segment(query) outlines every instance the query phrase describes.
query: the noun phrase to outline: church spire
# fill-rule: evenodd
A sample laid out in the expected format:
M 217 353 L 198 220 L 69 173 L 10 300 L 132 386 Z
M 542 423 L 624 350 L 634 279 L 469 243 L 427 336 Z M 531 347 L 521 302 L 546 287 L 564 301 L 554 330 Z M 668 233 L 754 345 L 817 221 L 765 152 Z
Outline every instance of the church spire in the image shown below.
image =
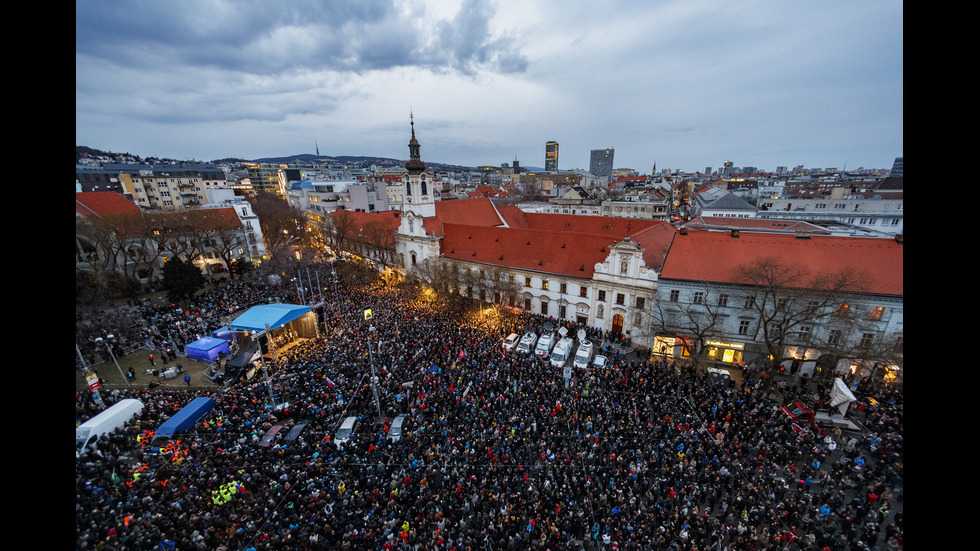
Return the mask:
M 414 126 L 414 117 L 413 113 L 410 113 L 411 129 L 411 139 L 409 143 L 410 160 L 404 165 L 410 174 L 419 174 L 425 170 L 425 164 L 421 161 L 420 154 L 420 145 L 415 135 Z

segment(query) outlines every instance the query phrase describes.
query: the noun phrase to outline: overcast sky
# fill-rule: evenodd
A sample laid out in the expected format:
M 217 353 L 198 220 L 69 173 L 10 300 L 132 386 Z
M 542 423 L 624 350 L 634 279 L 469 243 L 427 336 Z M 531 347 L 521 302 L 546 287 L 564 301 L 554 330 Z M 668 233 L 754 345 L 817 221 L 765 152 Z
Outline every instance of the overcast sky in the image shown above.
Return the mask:
M 546 141 L 560 142 L 559 169 L 588 168 L 590 149 L 615 148 L 614 165 L 649 173 L 653 166 L 698 171 L 728 162 L 770 170 L 780 166 L 890 168 L 895 157 L 903 155 L 903 5 L 901 1 L 643 0 L 320 0 L 271 2 L 266 0 L 109 1 L 76 2 L 76 144 L 115 152 L 206 161 L 228 157 L 255 158 L 315 152 L 316 143 L 322 155 L 373 155 L 407 160 L 412 112 L 423 161 L 474 165 L 519 162 L 523 166 L 543 167 Z

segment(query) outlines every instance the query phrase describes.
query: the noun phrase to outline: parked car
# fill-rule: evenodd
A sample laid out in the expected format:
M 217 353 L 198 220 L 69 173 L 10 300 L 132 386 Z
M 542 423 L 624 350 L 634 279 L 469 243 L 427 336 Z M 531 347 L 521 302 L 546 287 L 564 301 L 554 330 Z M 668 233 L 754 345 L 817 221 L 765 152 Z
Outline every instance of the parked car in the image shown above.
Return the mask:
M 800 425 L 807 424 L 812 424 L 814 420 L 814 411 L 810 409 L 800 402 L 793 402 L 782 407 L 781 410 L 795 422 Z
M 259 447 L 271 447 L 279 433 L 283 429 L 283 425 L 276 425 L 271 427 L 261 439 L 259 443 Z
M 405 426 L 407 415 L 398 415 L 393 421 L 388 431 L 388 437 L 392 442 L 396 442 L 401 439 Z
M 346 443 L 354 432 L 357 422 L 357 417 L 352 416 L 345 418 L 337 431 L 335 435 L 334 442 L 338 445 Z
M 602 369 L 606 367 L 608 360 L 607 356 L 603 355 L 596 355 L 592 362 L 593 367 L 597 369 Z
M 299 438 L 302 432 L 308 427 L 308 423 L 303 423 L 295 424 L 286 436 L 284 440 L 286 442 L 292 442 Z
M 502 348 L 508 352 L 512 350 L 517 344 L 520 338 L 516 333 L 510 333 L 504 340 L 502 343 Z

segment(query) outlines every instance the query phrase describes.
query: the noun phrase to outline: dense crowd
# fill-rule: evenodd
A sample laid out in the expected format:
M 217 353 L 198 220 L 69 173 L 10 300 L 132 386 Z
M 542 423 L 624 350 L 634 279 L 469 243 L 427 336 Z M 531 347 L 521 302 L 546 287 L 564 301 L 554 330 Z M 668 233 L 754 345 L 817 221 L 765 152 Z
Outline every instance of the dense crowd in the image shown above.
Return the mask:
M 247 282 L 215 282 L 196 297 L 194 303 L 183 308 L 164 299 L 113 307 L 96 313 L 77 313 L 76 318 L 76 342 L 88 365 L 109 360 L 107 347 L 97 344 L 97 339 L 110 343 L 116 355 L 123 355 L 137 349 L 157 350 L 174 354 L 183 352 L 184 347 L 227 323 L 231 315 L 254 305 L 271 302 L 286 302 L 295 295 L 282 287 L 256 280 Z
M 122 398 L 137 397 L 147 406 L 143 417 L 76 460 L 76 548 L 215 550 L 308 549 L 475 550 L 679 549 L 812 549 L 902 548 L 903 514 L 892 510 L 902 499 L 902 394 L 882 389 L 866 406 L 867 437 L 796 426 L 759 385 L 719 386 L 666 362 L 619 359 L 602 371 L 579 371 L 569 383 L 546 361 L 501 351 L 501 336 L 544 321 L 530 316 L 509 318 L 504 327 L 458 310 L 436 309 L 390 289 L 345 287 L 325 307 L 323 335 L 291 348 L 271 366 L 274 390 L 287 407 L 274 409 L 263 383 L 255 380 L 208 391 L 119 389 L 102 394 L 108 405 Z M 152 430 L 197 395 L 212 395 L 218 404 L 212 417 L 165 453 L 152 455 L 144 444 Z M 253 286 L 223 287 L 202 302 L 200 332 L 217 326 L 228 309 L 265 300 Z M 272 426 L 309 423 L 298 440 L 264 447 L 257 444 Z M 338 446 L 332 436 L 346 416 L 362 420 L 352 440 Z M 392 416 L 408 414 L 407 434 L 395 443 L 385 436 Z M 99 412 L 85 393 L 76 396 L 76 423 Z M 377 424 L 371 383 L 372 366 L 377 374 L 385 422 Z M 827 400 L 827 384 L 815 382 L 793 391 Z M 369 307 L 374 317 L 368 322 L 361 313 Z

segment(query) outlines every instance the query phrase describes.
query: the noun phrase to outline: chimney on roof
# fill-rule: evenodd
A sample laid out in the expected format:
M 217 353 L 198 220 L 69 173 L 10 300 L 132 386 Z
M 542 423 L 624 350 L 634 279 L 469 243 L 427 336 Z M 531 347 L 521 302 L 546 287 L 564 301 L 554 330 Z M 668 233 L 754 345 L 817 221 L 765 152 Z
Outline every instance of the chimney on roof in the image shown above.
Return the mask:
M 807 231 L 797 231 L 796 230 L 795 235 L 797 239 L 810 239 L 810 233 Z
M 687 227 L 680 227 L 678 231 L 679 234 L 685 236 L 688 234 L 688 231 Z
M 732 229 L 731 232 L 731 237 L 734 238 L 739 238 L 739 230 L 737 229 Z
M 901 245 L 902 243 L 903 245 L 903 238 L 904 240 L 903 234 L 896 234 L 895 237 L 896 242 Z

